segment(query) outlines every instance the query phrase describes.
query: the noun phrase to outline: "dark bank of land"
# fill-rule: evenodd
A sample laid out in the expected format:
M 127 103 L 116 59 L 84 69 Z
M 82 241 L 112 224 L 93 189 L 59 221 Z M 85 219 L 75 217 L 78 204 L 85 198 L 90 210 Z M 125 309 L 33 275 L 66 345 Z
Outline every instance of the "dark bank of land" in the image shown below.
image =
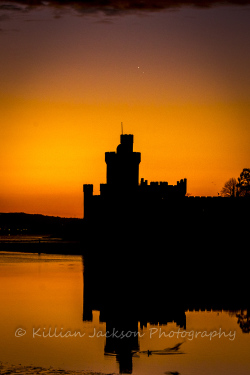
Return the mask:
M 83 219 L 73 218 L 65 218 L 41 215 L 39 214 L 13 213 L 0 213 L 0 251 L 16 251 L 23 252 L 46 253 L 79 254 L 82 252 L 82 233 Z
M 56 237 L 66 239 L 71 239 L 77 236 L 79 239 L 79 231 L 81 227 L 83 220 L 76 218 L 66 218 L 50 216 L 47 216 L 39 214 L 13 213 L 0 213 L 0 235 L 44 235 L 49 235 L 52 237 Z
M 29 374 L 32 375 L 36 374 L 45 375 L 78 375 L 105 375 L 105 373 L 96 372 L 90 371 L 65 370 L 60 368 L 59 369 L 55 369 L 51 367 L 49 368 L 45 368 L 37 366 L 27 366 L 19 364 L 20 365 L 11 365 L 7 363 L 4 363 L 0 362 L 0 373 L 2 374 L 15 375 L 13 374 L 25 375 Z

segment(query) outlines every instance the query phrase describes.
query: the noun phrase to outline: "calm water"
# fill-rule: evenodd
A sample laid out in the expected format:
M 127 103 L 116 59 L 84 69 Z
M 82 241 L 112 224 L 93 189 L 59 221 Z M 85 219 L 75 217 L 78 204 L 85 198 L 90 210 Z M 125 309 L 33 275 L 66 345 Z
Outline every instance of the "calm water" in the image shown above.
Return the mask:
M 248 328 L 246 311 L 196 311 L 186 310 L 182 312 L 163 316 L 159 312 L 159 320 L 139 322 L 137 321 L 123 334 L 132 337 L 129 353 L 125 351 L 125 357 L 116 355 L 114 348 L 129 338 L 119 338 L 113 343 L 105 335 L 110 324 L 109 317 L 103 318 L 98 311 L 93 311 L 90 318 L 86 319 L 86 296 L 84 305 L 84 262 L 81 256 L 70 256 L 0 252 L 0 291 L 1 301 L 0 340 L 0 361 L 8 365 L 39 366 L 47 368 L 108 373 L 131 372 L 135 374 L 231 374 L 250 374 L 250 337 Z M 172 348 L 177 344 L 181 344 L 174 351 L 165 348 Z M 163 301 L 167 300 L 167 292 L 161 296 Z M 244 329 L 242 323 L 246 323 Z

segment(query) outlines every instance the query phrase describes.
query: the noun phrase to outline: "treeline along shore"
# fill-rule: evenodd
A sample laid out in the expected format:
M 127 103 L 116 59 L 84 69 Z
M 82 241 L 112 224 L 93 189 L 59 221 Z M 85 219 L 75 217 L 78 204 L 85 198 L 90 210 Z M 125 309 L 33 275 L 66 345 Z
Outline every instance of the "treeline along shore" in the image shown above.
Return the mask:
M 15 213 L 0 213 L 0 251 L 13 251 L 37 253 L 66 254 L 82 254 L 82 233 L 83 219 L 73 218 L 64 218 L 37 214 Z

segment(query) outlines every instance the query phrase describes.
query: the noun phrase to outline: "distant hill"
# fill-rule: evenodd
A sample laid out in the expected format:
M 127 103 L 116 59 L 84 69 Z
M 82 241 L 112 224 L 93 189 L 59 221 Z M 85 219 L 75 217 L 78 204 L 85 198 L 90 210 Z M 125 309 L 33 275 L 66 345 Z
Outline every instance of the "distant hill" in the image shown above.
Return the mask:
M 82 231 L 83 219 L 71 218 L 64 218 L 51 216 L 47 216 L 39 214 L 13 213 L 0 213 L 0 235 L 50 235 L 54 237 L 69 238 L 80 238 L 81 233 Z

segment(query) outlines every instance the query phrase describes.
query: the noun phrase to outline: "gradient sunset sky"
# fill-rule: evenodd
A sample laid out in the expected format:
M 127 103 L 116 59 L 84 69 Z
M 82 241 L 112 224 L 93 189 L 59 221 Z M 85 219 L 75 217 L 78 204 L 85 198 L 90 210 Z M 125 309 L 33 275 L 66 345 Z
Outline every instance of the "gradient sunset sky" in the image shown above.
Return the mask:
M 236 1 L 165 1 L 107 1 L 105 7 L 99 1 L 64 1 L 62 6 L 60 1 L 0 1 L 0 212 L 21 212 L 70 217 L 83 217 L 83 201 L 82 184 L 94 183 L 94 194 L 99 194 L 99 183 L 106 183 L 105 151 L 115 151 L 120 139 L 121 121 L 125 132 L 134 134 L 134 151 L 141 152 L 140 176 L 150 181 L 168 181 L 171 185 L 183 178 L 187 178 L 187 192 L 192 195 L 218 195 L 225 182 L 232 177 L 238 178 L 242 169 L 250 167 L 250 2 L 243 0 L 239 6 Z

